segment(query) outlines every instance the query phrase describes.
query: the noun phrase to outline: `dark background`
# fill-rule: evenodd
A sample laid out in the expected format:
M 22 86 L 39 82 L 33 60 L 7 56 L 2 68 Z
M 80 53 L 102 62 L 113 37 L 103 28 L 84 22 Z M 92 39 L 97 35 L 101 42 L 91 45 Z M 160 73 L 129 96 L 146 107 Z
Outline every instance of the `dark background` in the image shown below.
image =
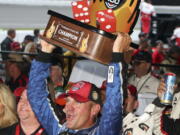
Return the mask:
M 151 0 L 153 5 L 171 5 L 174 6 L 172 5 L 176 6 L 180 6 L 180 0 Z
M 172 36 L 173 32 L 173 31 L 177 25 L 180 25 L 180 14 L 157 14 L 156 20 L 157 22 L 157 29 L 156 27 L 157 34 L 153 36 L 157 37 L 156 38 L 156 40 L 161 40 L 165 42 L 166 43 L 168 42 L 168 38 L 170 38 Z
M 157 25 L 154 29 L 156 29 L 157 33 L 155 34 L 156 35 L 152 34 L 152 30 L 150 34 L 151 39 L 155 41 L 157 40 L 161 40 L 165 42 L 166 43 L 168 43 L 168 38 L 172 37 L 173 31 L 178 24 L 180 24 L 180 13 L 170 14 L 170 12 L 169 14 L 167 9 L 167 12 L 167 13 L 161 13 L 157 14 L 157 17 L 155 19 L 157 23 Z M 153 5 L 158 6 L 179 6 L 180 8 L 180 0 L 151 0 Z M 151 27 L 153 28 L 153 26 Z

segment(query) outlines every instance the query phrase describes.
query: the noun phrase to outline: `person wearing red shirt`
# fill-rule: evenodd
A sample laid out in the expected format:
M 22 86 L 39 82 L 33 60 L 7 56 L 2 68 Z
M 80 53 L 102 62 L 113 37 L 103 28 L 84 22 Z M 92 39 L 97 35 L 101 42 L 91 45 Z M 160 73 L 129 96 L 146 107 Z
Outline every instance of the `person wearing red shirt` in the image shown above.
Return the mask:
M 163 61 L 165 56 L 164 57 L 163 48 L 164 50 L 163 46 L 163 42 L 159 40 L 156 42 L 156 47 L 153 52 L 152 55 L 152 62 L 155 63 L 159 64 Z

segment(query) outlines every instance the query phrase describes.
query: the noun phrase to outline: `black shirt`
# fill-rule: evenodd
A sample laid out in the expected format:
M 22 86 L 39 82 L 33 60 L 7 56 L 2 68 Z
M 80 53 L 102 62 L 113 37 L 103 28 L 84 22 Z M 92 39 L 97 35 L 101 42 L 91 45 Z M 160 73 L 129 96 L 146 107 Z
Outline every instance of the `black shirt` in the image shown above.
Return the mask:
M 19 128 L 20 130 L 19 129 L 20 133 L 19 135 L 26 135 L 23 131 L 21 127 L 22 126 L 19 126 L 19 124 L 20 123 L 17 123 L 11 126 L 6 128 L 0 129 L 0 135 L 16 135 L 17 130 L 17 126 L 18 126 L 21 128 Z M 40 131 L 38 130 L 42 130 L 43 129 L 43 132 L 39 135 L 48 135 L 43 128 L 40 126 L 41 127 L 37 128 L 37 130 L 33 133 L 30 135 L 38 135 L 36 134 Z

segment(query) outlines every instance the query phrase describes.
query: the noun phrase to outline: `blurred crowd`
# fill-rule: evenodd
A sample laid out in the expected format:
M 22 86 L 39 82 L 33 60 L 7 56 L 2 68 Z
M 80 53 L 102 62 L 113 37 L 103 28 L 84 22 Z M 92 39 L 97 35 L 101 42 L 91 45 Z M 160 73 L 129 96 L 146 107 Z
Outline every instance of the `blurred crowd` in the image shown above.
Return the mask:
M 162 82 L 160 79 L 163 78 L 164 73 L 171 72 L 176 75 L 177 93 L 179 91 L 180 77 L 180 48 L 175 43 L 173 46 L 165 44 L 160 40 L 156 41 L 153 45 L 148 38 L 148 34 L 141 32 L 139 35 L 139 48 L 135 50 L 131 50 L 131 55 L 132 59 L 128 62 L 128 69 L 126 74 L 127 88 L 124 93 L 124 100 L 123 104 L 124 108 L 123 131 L 126 134 L 131 133 L 130 128 L 135 130 L 132 134 L 139 134 L 143 128 L 147 128 L 143 126 L 148 126 L 147 130 L 153 127 L 151 123 L 150 116 L 148 116 L 148 121 L 144 120 L 144 113 L 153 113 L 153 102 L 157 102 L 157 92 Z M 24 134 L 40 132 L 44 135 L 50 132 L 45 130 L 37 119 L 33 111 L 27 98 L 27 88 L 29 81 L 29 75 L 32 62 L 36 56 L 42 54 L 42 48 L 39 39 L 39 29 L 34 29 L 34 36 L 29 35 L 25 36 L 23 43 L 19 43 L 13 40 L 16 35 L 16 31 L 10 28 L 7 32 L 7 37 L 2 41 L 1 46 L 2 55 L 1 68 L 0 108 L 7 108 L 6 112 L 2 112 L 0 116 L 0 129 L 4 129 L 0 133 L 4 135 L 8 133 L 10 135 L 17 131 L 17 128 Z M 50 73 L 47 79 L 49 92 L 50 92 L 49 98 L 56 114 L 60 120 L 61 124 L 65 122 L 67 115 L 62 111 L 67 101 L 63 98 L 59 98 L 64 93 L 66 89 L 70 88 L 75 82 L 68 82 L 69 77 L 65 72 L 68 68 L 67 61 L 58 56 L 67 54 L 71 56 L 76 54 L 68 52 L 63 52 L 61 48 L 56 48 L 53 52 L 52 64 L 50 68 Z M 106 97 L 107 80 L 104 80 L 101 87 L 99 88 L 103 102 L 104 104 Z M 143 122 L 142 128 L 138 129 L 134 129 L 133 127 L 136 122 L 128 123 L 132 120 L 136 121 L 141 115 L 142 119 L 137 122 Z M 173 106 L 163 107 L 164 111 L 163 112 L 162 117 L 171 116 L 166 111 L 167 108 L 172 110 Z M 159 134 L 158 126 L 153 130 Z M 175 134 L 169 129 L 169 134 Z M 101 114 L 97 117 L 102 117 Z M 157 116 L 153 116 L 153 118 Z
M 39 29 L 34 29 L 34 35 L 26 35 L 22 43 L 15 41 L 16 33 L 16 29 L 9 29 L 7 32 L 7 37 L 0 43 L 2 60 L 0 66 L 0 135 L 54 135 L 96 135 L 94 134 L 105 135 L 121 134 L 128 135 L 176 135 L 180 134 L 179 126 L 180 122 L 180 111 L 179 107 L 180 101 L 180 50 L 178 34 L 179 28 L 177 26 L 171 38 L 173 44 L 167 44 L 160 40 L 152 43 L 149 37 L 149 29 L 143 30 L 139 35 L 139 49 L 130 50 L 131 54 L 119 51 L 113 49 L 115 59 L 113 59 L 114 65 L 110 65 L 113 71 L 106 74 L 112 74 L 115 80 L 103 80 L 101 87 L 97 88 L 93 83 L 83 81 L 77 82 L 68 82 L 72 67 L 76 61 L 75 59 L 69 61 L 61 56 L 78 56 L 70 51 L 64 51 L 61 47 L 56 48 L 44 41 L 40 41 L 39 37 L 40 33 Z M 160 101 L 162 94 L 166 89 L 164 79 L 164 73 L 174 73 L 176 77 L 176 85 L 174 88 L 172 103 L 164 106 Z M 125 63 L 126 71 L 124 72 L 120 70 L 122 68 L 116 65 L 118 62 Z M 46 47 L 50 49 L 50 55 L 44 51 Z M 142 15 L 146 22 L 147 16 L 143 12 Z M 42 91 L 47 88 L 49 92 Z M 113 45 L 116 46 L 118 39 Z M 125 44 L 122 48 L 125 50 Z M 126 60 L 129 56 L 130 60 Z M 51 56 L 51 61 L 48 60 Z

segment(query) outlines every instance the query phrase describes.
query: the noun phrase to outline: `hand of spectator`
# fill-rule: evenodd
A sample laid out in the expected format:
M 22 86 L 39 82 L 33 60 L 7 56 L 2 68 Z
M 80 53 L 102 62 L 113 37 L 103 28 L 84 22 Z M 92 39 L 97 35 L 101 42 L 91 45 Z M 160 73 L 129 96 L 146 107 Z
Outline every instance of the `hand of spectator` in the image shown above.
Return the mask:
M 54 45 L 50 44 L 47 42 L 43 40 L 39 41 L 41 42 L 41 51 L 47 53 L 51 53 L 56 47 Z
M 123 52 L 127 52 L 128 51 L 130 47 L 129 47 L 131 42 L 131 38 L 130 37 L 127 33 L 121 33 L 123 32 L 119 33 L 118 34 L 118 35 L 114 43 L 113 48 L 113 52 L 118 52 L 122 53 Z

